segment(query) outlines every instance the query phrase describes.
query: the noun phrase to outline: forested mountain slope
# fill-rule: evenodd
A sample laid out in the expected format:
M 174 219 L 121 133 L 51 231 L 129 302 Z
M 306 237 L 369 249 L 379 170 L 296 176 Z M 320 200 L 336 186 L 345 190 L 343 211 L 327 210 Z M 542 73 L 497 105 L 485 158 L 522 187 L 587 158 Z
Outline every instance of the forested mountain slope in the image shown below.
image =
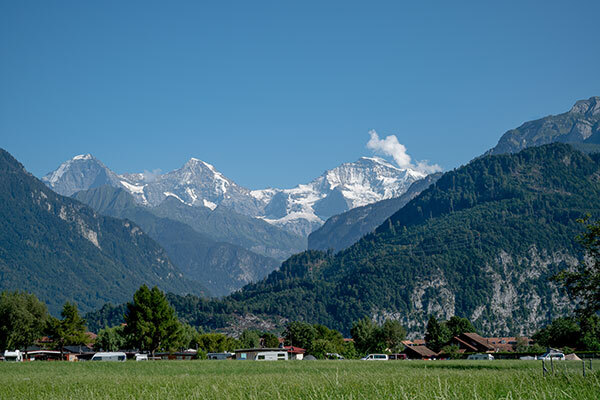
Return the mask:
M 50 312 L 57 314 L 65 301 L 75 301 L 82 311 L 96 309 L 107 302 L 122 302 L 128 300 L 141 284 L 157 285 L 164 290 L 179 293 L 202 293 L 201 287 L 185 279 L 180 271 L 172 265 L 165 251 L 136 225 L 130 222 L 102 216 L 78 201 L 58 195 L 26 171 L 23 166 L 7 152 L 0 148 L 0 290 L 24 290 L 32 292 L 48 305 Z
M 366 236 L 348 249 L 335 254 L 318 251 L 309 251 L 293 256 L 263 281 L 248 286 L 219 302 L 183 297 L 172 297 L 181 317 L 195 324 L 213 327 L 225 327 L 251 314 L 276 321 L 282 318 L 322 323 L 348 333 L 353 321 L 365 316 L 376 318 L 399 318 L 412 334 L 421 333 L 430 313 L 446 318 L 455 315 L 469 317 L 482 332 L 498 335 L 529 334 L 545 323 L 571 309 L 573 305 L 549 278 L 561 269 L 578 262 L 582 251 L 573 239 L 583 229 L 575 220 L 588 212 L 597 218 L 600 210 L 600 156 L 584 154 L 563 143 L 525 149 L 518 154 L 483 157 L 446 174 L 381 225 L 375 232 Z
M 142 230 L 159 243 L 166 251 L 172 261 L 184 274 L 188 278 L 198 282 L 208 289 L 209 293 L 218 296 L 226 295 L 251 282 L 260 280 L 278 267 L 280 263 L 273 259 L 256 254 L 241 247 L 228 243 L 215 241 L 208 236 L 200 233 L 183 223 L 167 218 L 162 218 L 155 215 L 147 208 L 136 204 L 132 196 L 122 189 L 109 186 L 103 186 L 98 188 L 77 192 L 73 197 L 93 208 L 100 213 L 118 218 L 126 218 L 138 224 Z
M 393 214 L 424 190 L 439 179 L 442 173 L 434 173 L 412 183 L 406 192 L 400 196 L 380 201 L 350 210 L 341 214 L 329 218 L 322 227 L 311 233 L 308 238 L 308 250 L 327 250 L 331 249 L 337 252 L 350 246 L 356 242 L 365 235 L 371 232 Z

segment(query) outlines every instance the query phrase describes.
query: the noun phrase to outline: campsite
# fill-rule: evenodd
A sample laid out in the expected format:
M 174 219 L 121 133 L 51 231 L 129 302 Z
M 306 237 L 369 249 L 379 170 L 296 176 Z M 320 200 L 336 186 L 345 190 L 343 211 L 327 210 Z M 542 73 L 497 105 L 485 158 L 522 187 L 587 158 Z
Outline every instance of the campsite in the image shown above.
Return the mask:
M 163 399 L 167 398 L 190 399 L 258 399 L 267 398 L 300 399 L 358 398 L 377 399 L 385 398 L 406 399 L 595 399 L 600 398 L 600 364 L 583 377 L 581 373 L 581 362 L 564 361 L 556 362 L 554 374 L 542 375 L 541 361 L 510 361 L 506 360 L 484 361 L 404 361 L 372 362 L 323 360 L 319 361 L 250 362 L 202 361 L 168 361 L 142 362 L 128 361 L 124 363 L 96 362 L 0 363 L 0 399 Z

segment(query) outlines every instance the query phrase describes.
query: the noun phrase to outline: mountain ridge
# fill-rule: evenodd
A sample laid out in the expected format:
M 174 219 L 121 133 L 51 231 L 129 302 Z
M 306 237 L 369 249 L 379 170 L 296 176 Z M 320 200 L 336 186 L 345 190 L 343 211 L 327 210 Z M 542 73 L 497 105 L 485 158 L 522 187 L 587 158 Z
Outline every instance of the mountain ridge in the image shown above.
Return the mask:
M 42 178 L 47 185 L 61 194 L 70 194 L 105 184 L 123 188 L 132 194 L 138 203 L 152 207 L 158 206 L 170 196 L 186 204 L 215 210 L 218 206 L 223 206 L 243 215 L 258 218 L 295 234 L 305 237 L 329 217 L 352 208 L 383 199 L 401 195 L 413 181 L 423 178 L 425 174 L 409 169 L 401 169 L 377 157 L 363 157 L 352 163 L 345 163 L 324 173 L 307 184 L 302 184 L 290 189 L 275 189 L 249 190 L 238 185 L 218 171 L 213 165 L 193 157 L 180 168 L 163 174 L 149 176 L 143 173 L 117 175 L 93 156 L 77 156 L 61 164 L 58 169 Z
M 57 194 L 27 171 L 20 163 L 5 150 L 0 149 L 0 261 L 0 289 L 31 291 L 48 304 L 48 309 L 56 315 L 65 301 L 75 301 L 83 312 L 94 309 L 107 302 L 120 302 L 126 300 L 141 284 L 158 285 L 161 289 L 178 293 L 192 293 L 201 294 L 204 288 L 185 279 L 182 274 L 171 262 L 162 248 L 136 225 L 131 222 L 103 216 L 76 200 Z

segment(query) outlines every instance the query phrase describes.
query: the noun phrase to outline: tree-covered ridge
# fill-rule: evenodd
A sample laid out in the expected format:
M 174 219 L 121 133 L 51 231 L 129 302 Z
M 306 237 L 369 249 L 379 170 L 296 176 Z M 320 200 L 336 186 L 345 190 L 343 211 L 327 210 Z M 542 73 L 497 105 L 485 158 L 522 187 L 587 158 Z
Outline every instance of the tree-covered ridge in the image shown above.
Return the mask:
M 574 238 L 582 231 L 576 219 L 587 213 L 597 216 L 600 209 L 600 156 L 581 153 L 564 144 L 551 145 L 527 149 L 518 154 L 484 157 L 446 174 L 381 225 L 374 233 L 367 235 L 348 249 L 335 254 L 319 251 L 309 251 L 293 256 L 264 280 L 247 286 L 221 301 L 184 301 L 180 298 L 171 298 L 179 315 L 186 315 L 190 323 L 216 328 L 224 327 L 231 323 L 233 315 L 255 314 L 270 318 L 277 317 L 323 324 L 348 334 L 352 323 L 366 316 L 382 321 L 391 317 L 400 320 L 410 333 L 423 333 L 430 314 L 446 319 L 455 315 L 468 318 L 485 335 L 530 334 L 553 319 L 570 311 L 573 305 L 566 296 L 549 278 L 565 267 L 576 264 L 582 253 Z
M 442 173 L 434 173 L 412 183 L 406 192 L 399 197 L 383 200 L 360 207 L 355 208 L 338 215 L 332 217 L 327 220 L 324 225 L 310 234 L 308 238 L 308 249 L 313 250 L 327 250 L 331 249 L 337 252 L 346 249 L 356 242 L 362 237 L 372 231 L 421 192 L 438 180 Z
M 178 293 L 201 293 L 198 287 L 183 278 L 181 272 L 172 265 L 164 250 L 133 223 L 99 215 L 90 208 L 75 200 L 58 195 L 30 174 L 6 151 L 0 149 L 0 289 L 31 291 L 47 304 L 50 312 L 57 315 L 65 301 L 74 301 L 84 311 L 96 309 L 106 302 L 123 302 L 143 283 L 154 284 L 166 290 Z

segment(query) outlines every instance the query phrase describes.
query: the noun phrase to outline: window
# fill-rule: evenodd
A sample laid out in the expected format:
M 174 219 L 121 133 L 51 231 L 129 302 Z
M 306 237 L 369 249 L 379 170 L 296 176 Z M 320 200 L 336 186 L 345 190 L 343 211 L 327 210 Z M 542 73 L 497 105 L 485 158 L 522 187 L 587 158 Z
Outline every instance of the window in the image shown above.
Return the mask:
M 265 355 L 258 355 L 257 358 L 257 360 L 265 360 Z

